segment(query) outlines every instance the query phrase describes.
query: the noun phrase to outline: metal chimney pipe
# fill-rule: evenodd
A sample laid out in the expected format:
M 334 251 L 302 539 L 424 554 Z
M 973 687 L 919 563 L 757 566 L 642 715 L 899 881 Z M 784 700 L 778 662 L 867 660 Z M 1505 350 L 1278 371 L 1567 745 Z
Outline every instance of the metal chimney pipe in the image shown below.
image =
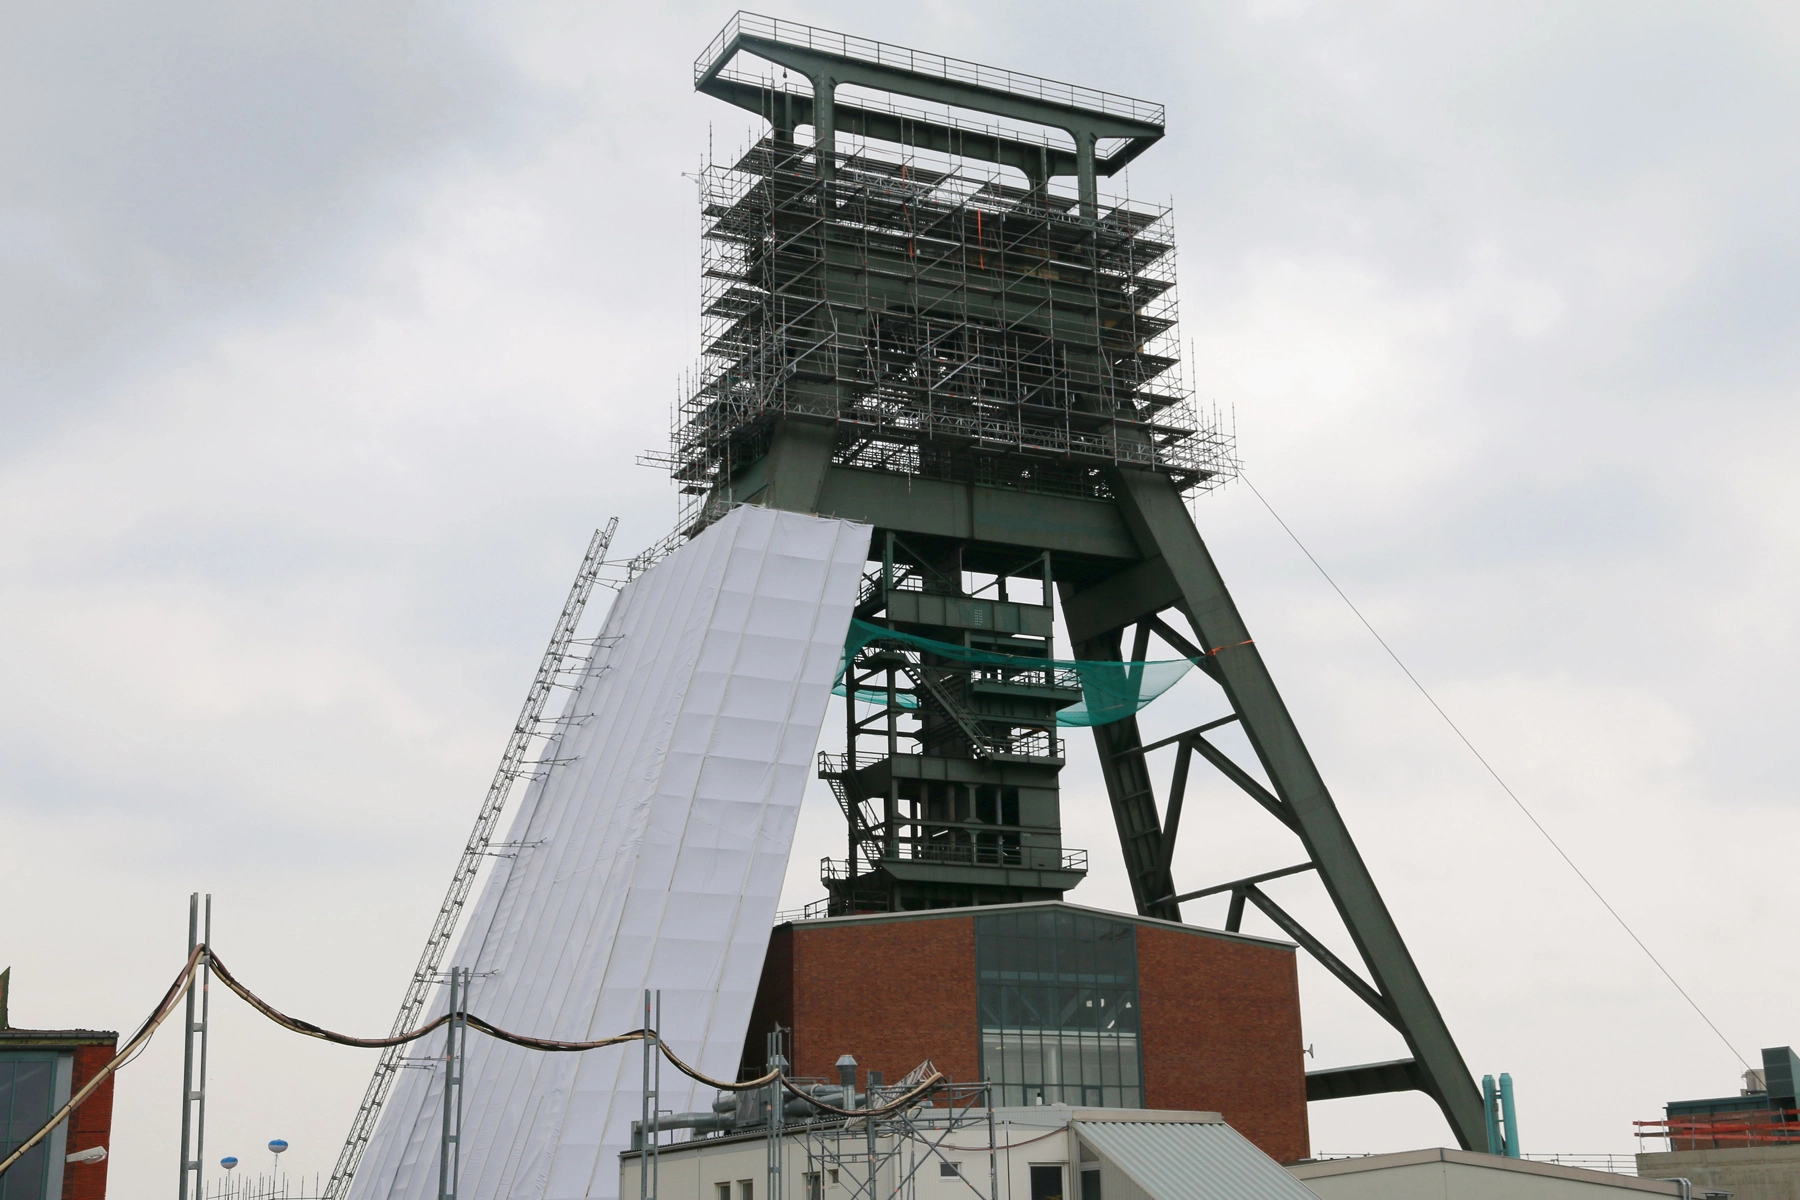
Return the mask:
M 842 1107 L 848 1109 L 856 1109 L 856 1077 L 858 1064 L 854 1057 L 846 1052 L 835 1062 L 844 1096 Z

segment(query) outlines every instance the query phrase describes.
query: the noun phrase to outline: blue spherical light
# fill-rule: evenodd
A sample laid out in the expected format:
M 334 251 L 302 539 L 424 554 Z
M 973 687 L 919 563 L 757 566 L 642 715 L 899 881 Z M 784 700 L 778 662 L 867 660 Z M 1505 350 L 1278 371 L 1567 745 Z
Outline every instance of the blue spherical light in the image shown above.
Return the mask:
M 238 1164 L 239 1160 L 234 1156 L 226 1156 L 220 1160 L 220 1164 L 226 1171 L 230 1171 Z
M 267 1146 L 271 1152 L 278 1155 L 288 1149 L 289 1144 L 286 1140 L 278 1138 L 270 1141 Z

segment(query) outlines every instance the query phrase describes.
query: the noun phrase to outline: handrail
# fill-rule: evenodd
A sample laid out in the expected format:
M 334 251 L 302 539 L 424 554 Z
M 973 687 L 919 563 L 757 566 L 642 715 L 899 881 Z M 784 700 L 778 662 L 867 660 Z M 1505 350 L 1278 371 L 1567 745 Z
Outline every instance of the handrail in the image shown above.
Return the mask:
M 875 862 L 921 863 L 957 865 L 1011 867 L 1035 870 L 1087 871 L 1088 851 L 1083 848 L 985 845 L 966 843 L 935 843 L 914 839 L 903 839 L 899 844 L 900 854 L 885 853 Z M 848 878 L 847 861 L 827 857 L 821 859 L 821 880 L 839 880 Z
M 723 70 L 723 56 L 740 36 L 748 35 L 868 63 L 1067 107 L 1159 125 L 1165 123 L 1166 111 L 1162 104 L 878 41 L 741 10 L 734 15 L 694 62 L 695 85 Z
M 1741 1110 L 1711 1114 L 1700 1113 L 1647 1121 L 1633 1121 L 1636 1138 L 1668 1138 L 1670 1142 L 1723 1144 L 1728 1145 L 1800 1145 L 1800 1109 L 1769 1108 Z

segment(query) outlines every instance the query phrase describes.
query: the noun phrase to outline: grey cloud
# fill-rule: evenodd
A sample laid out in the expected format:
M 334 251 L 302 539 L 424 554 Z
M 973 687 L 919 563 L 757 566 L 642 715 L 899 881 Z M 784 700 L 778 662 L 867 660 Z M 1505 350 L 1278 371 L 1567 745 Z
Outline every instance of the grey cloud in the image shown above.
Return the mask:
M 340 6 L 178 3 L 151 5 L 51 5 L 14 8 L 0 43 L 0 148 L 9 178 L 0 209 L 0 391 L 11 433 L 59 419 L 91 398 L 83 393 L 137 355 L 166 356 L 195 336 L 194 324 L 328 286 L 346 251 L 417 203 L 434 160 L 506 127 L 520 98 L 518 80 L 450 11 L 396 3 Z

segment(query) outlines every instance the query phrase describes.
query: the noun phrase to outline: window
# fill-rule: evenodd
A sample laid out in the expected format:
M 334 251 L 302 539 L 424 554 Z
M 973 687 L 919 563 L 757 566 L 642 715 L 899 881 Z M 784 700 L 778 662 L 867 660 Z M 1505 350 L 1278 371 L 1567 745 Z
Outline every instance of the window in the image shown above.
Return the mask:
M 804 1189 L 806 1200 L 822 1200 L 822 1186 L 821 1177 L 818 1172 L 808 1172 L 803 1175 L 804 1183 Z
M 1059 1164 L 1033 1164 L 1029 1166 L 1030 1200 L 1063 1200 L 1063 1167 Z
M 834 1185 L 838 1184 L 839 1180 L 839 1168 L 828 1168 L 827 1174 L 830 1183 Z
M 68 1069 L 55 1051 L 27 1051 L 0 1054 L 0 1160 L 11 1155 L 23 1142 L 30 1138 L 68 1097 Z M 53 1192 L 60 1197 L 63 1137 L 54 1134 L 38 1144 L 0 1178 L 0 1200 L 41 1200 Z
M 721 1182 L 716 1184 L 716 1200 L 731 1200 L 731 1184 L 728 1182 Z
M 957 1162 L 940 1162 L 939 1167 L 940 1177 L 949 1178 L 958 1178 L 961 1174 L 961 1164 Z
M 997 1105 L 1065 1104 L 1083 1107 L 1143 1107 L 1134 924 L 1070 912 L 1042 911 L 996 914 L 976 917 L 976 944 L 983 1075 L 998 1085 Z
M 1080 1200 L 1102 1200 L 1101 1181 L 1101 1174 L 1098 1166 L 1084 1166 L 1081 1171 L 1081 1181 Z
M 754 1188 L 753 1181 L 748 1179 L 743 1179 L 738 1181 L 738 1200 L 754 1200 Z

